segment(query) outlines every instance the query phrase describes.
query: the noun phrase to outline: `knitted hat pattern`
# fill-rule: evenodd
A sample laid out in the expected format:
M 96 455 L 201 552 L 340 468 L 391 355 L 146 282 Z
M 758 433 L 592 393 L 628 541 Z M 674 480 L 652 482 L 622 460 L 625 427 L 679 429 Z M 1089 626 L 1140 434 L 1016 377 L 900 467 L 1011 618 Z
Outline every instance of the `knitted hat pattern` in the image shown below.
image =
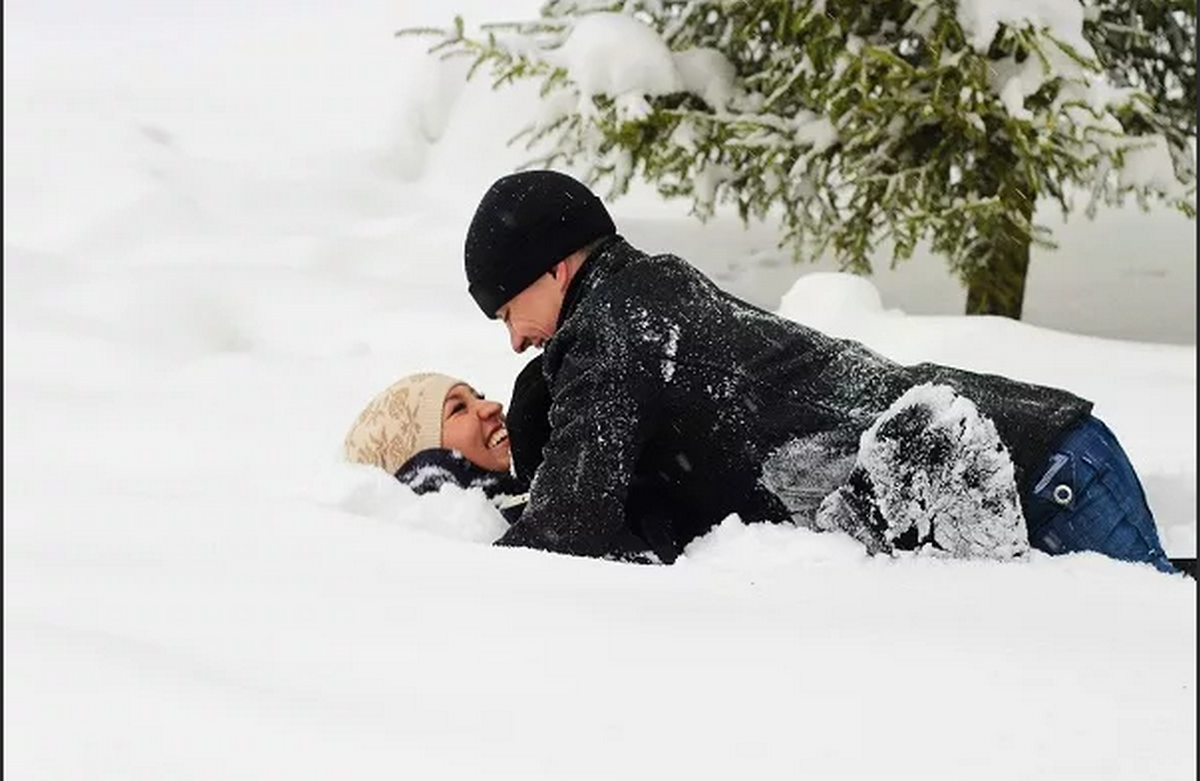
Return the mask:
M 412 457 L 423 450 L 442 447 L 442 415 L 445 398 L 453 387 L 466 383 L 459 379 L 438 373 L 416 373 L 397 381 L 373 398 L 355 421 L 344 441 L 344 456 L 350 462 L 375 465 L 393 475 Z

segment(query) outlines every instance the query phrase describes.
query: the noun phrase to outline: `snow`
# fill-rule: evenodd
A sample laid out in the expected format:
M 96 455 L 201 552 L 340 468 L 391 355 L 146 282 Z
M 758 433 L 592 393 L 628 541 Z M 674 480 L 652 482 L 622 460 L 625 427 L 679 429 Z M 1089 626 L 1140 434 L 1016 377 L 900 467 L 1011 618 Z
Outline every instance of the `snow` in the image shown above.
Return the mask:
M 598 94 L 620 97 L 667 94 L 683 89 L 683 83 L 671 52 L 655 31 L 642 22 L 628 15 L 617 13 L 594 13 L 582 17 L 575 24 L 557 57 L 581 90 L 583 99 L 587 101 Z
M 810 150 L 806 151 L 805 156 L 815 155 L 819 154 L 834 144 L 838 139 L 837 130 L 827 117 L 818 115 L 808 110 L 801 110 L 793 120 L 796 143 L 803 146 L 811 146 Z
M 508 525 L 496 511 L 480 490 L 464 490 L 452 484 L 437 493 L 418 497 L 407 487 L 382 470 L 357 464 L 336 463 L 315 475 L 313 499 L 320 506 L 403 526 L 414 531 L 453 540 L 489 544 L 499 538 Z M 419 474 L 414 482 L 422 481 Z
M 1029 120 L 1033 118 L 1033 113 L 1024 107 L 1024 100 L 1039 90 L 1046 78 L 1043 64 L 1038 57 L 1028 57 L 1021 63 L 1017 63 L 1014 58 L 1008 57 L 990 62 L 988 66 L 988 75 L 990 86 L 999 96 L 1002 103 L 1010 115 L 1017 119 Z
M 1047 30 L 1051 36 L 1075 49 L 1082 56 L 1091 58 L 1095 54 L 1083 34 L 1084 11 L 1083 4 L 1077 0 L 960 0 L 956 10 L 958 20 L 973 48 L 980 53 L 987 51 L 1001 25 L 1018 27 L 1025 26 Z
M 804 282 L 795 284 L 782 296 L 779 312 L 790 318 L 820 328 L 819 323 L 840 319 L 848 312 L 854 312 L 858 317 L 873 316 L 885 312 L 878 289 L 867 278 L 828 272 L 816 272 L 805 276 Z
M 1124 151 L 1125 165 L 1120 171 L 1121 186 L 1144 186 L 1167 195 L 1183 195 L 1185 188 L 1174 175 L 1174 164 L 1167 140 L 1162 135 L 1153 135 L 1132 144 Z
M 674 63 L 680 76 L 682 89 L 696 94 L 716 111 L 724 110 L 738 92 L 735 66 L 719 51 L 711 48 L 697 47 L 673 53 Z
M 6 4 L 4 60 L 4 773 L 14 778 L 795 778 L 1195 778 L 1196 768 L 1195 583 L 1089 555 L 1011 563 L 870 557 L 845 536 L 725 522 L 671 567 L 625 565 L 488 547 L 503 523 L 480 493 L 452 489 L 419 498 L 383 473 L 339 462 L 341 440 L 366 401 L 396 379 L 421 369 L 455 374 L 502 401 L 525 359 L 510 353 L 502 326 L 481 317 L 466 292 L 460 263 L 463 231 L 485 187 L 525 158 L 503 142 L 527 121 L 537 89 L 492 94 L 485 83 L 460 85 L 461 63 L 437 64 L 395 28 L 449 22 L 445 4 L 314 0 L 261 4 L 53 0 Z M 1138 465 L 1171 555 L 1195 555 L 1195 225 L 1160 212 L 1114 211 L 1063 228 L 1058 255 L 1034 255 L 1026 323 L 960 316 L 963 293 L 933 258 L 879 274 L 870 283 L 784 262 L 774 227 L 743 229 L 726 213 L 703 226 L 639 188 L 612 209 L 628 238 L 650 251 L 679 251 L 735 293 L 905 361 L 931 360 L 1068 387 L 1092 399 Z M 539 3 L 460 1 L 454 9 L 475 20 L 531 17 Z

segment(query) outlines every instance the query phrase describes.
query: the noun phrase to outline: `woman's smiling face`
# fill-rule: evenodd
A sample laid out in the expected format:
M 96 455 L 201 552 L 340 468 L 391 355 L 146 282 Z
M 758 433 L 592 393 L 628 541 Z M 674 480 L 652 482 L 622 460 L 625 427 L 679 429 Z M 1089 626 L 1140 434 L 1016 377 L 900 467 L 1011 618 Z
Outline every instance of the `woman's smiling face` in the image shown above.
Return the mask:
M 511 450 L 503 413 L 503 407 L 497 402 L 486 400 L 469 386 L 462 384 L 453 387 L 446 395 L 443 406 L 441 439 L 443 447 L 459 451 L 473 464 L 488 471 L 507 472 L 511 464 Z

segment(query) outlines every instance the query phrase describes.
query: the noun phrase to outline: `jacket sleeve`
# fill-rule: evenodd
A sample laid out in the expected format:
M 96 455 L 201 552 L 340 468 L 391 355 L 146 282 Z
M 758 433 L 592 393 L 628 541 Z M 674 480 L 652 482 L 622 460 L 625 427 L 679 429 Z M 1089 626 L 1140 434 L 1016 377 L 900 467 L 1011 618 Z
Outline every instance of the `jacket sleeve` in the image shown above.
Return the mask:
M 496 543 L 502 545 L 528 547 L 561 553 L 598 557 L 607 554 L 626 529 L 625 503 L 638 458 L 656 420 L 663 388 L 661 356 L 618 318 L 603 318 L 606 322 L 581 334 L 571 334 L 563 351 L 554 383 L 550 417 L 552 432 L 531 488 L 530 501 L 518 522 Z
M 526 482 L 530 482 L 542 460 L 544 447 L 549 440 L 551 430 L 549 416 L 551 401 L 549 390 L 542 373 L 543 356 L 537 355 L 519 374 L 514 384 L 506 417 L 506 421 L 511 449 L 513 470 L 518 478 Z

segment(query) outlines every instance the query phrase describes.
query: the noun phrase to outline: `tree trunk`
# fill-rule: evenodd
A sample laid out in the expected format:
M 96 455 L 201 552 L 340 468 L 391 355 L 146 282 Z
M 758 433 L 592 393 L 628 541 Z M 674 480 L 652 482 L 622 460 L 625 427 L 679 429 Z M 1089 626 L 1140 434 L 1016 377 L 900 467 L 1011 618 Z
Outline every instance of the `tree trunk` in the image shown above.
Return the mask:
M 1010 213 L 1023 217 L 1025 227 L 1021 227 L 1016 220 L 1003 220 L 988 249 L 986 262 L 969 275 L 966 314 L 1000 315 L 1017 320 L 1021 319 L 1030 254 L 1030 232 L 1033 213 L 1033 202 L 1027 195 L 1029 188 L 1019 187 L 1001 187 L 1001 197 L 1011 208 Z
M 993 251 L 986 266 L 973 274 L 968 287 L 966 315 L 998 315 L 1021 320 L 1031 245 L 1027 239 L 1023 242 L 1009 237 L 998 237 Z

